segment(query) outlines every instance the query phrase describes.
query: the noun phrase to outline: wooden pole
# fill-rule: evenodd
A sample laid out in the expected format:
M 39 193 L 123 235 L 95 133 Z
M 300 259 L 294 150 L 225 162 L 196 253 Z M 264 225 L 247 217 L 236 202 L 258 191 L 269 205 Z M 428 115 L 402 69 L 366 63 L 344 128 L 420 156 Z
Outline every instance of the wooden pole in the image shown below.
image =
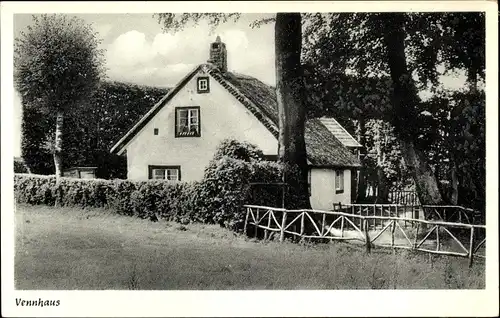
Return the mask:
M 260 209 L 257 209 L 256 214 L 255 229 L 254 237 L 257 238 L 258 227 L 260 222 L 259 223 L 260 219 L 259 221 L 259 215 Z
M 359 215 L 362 216 L 362 206 L 360 206 L 359 209 Z M 362 225 L 363 220 L 361 217 L 359 220 L 360 227 L 361 229 Z
M 326 215 L 327 214 L 323 213 L 322 222 L 321 232 L 320 235 L 323 236 L 325 229 Z
M 248 221 L 250 210 L 250 208 L 247 208 L 244 226 L 244 234 L 246 237 L 247 233 L 247 227 Z
M 440 244 L 439 229 L 439 225 L 436 225 L 436 251 L 439 251 L 440 249 Z
M 391 247 L 394 247 L 394 238 L 396 237 L 394 237 L 396 225 L 396 220 L 393 220 L 391 231 Z
M 376 205 L 373 205 L 373 215 L 376 216 Z M 376 228 L 376 219 L 374 219 L 373 226 L 374 224 L 374 228 Z
M 286 222 L 287 214 L 287 210 L 283 211 L 282 221 L 281 225 L 280 234 L 280 239 L 279 237 L 280 242 L 283 242 L 284 238 L 284 233 Z
M 341 237 L 345 236 L 344 235 L 344 220 L 345 216 L 341 216 Z
M 414 248 L 416 248 L 418 237 L 420 226 L 420 222 L 418 222 L 417 225 L 417 227 L 414 240 L 413 247 Z
M 272 210 L 267 211 L 269 212 L 268 215 L 268 219 L 267 228 L 270 228 L 271 224 L 271 213 L 273 213 Z M 267 240 L 268 238 L 268 231 L 269 233 L 268 229 L 265 229 L 264 234 L 264 240 Z
M 471 227 L 470 238 L 469 255 L 469 268 L 471 268 L 473 264 L 474 252 L 474 227 Z
M 305 216 L 305 212 L 302 212 L 301 219 L 300 237 L 302 238 L 303 234 L 304 234 L 304 230 Z
M 371 249 L 371 244 L 369 235 L 368 226 L 368 220 L 365 219 L 363 223 L 364 223 L 365 240 L 366 244 L 366 252 L 369 253 L 370 253 Z

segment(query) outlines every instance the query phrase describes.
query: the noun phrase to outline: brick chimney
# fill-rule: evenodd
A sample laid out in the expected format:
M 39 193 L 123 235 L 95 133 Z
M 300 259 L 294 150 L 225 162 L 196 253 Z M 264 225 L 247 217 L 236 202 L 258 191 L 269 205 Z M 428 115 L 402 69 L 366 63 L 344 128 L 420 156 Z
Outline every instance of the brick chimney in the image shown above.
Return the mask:
M 208 62 L 213 64 L 223 73 L 227 72 L 227 53 L 225 43 L 221 42 L 221 40 L 220 36 L 217 36 L 215 42 L 211 43 L 210 46 L 210 53 Z

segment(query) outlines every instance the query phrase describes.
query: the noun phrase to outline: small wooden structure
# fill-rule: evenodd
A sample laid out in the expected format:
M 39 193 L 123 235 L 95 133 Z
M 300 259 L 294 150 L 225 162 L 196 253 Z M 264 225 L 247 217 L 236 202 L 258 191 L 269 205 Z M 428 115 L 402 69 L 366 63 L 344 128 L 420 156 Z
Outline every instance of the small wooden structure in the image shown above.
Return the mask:
M 72 167 L 63 171 L 63 176 L 66 177 L 76 178 L 85 179 L 91 179 L 95 178 L 95 172 L 97 168 L 98 167 Z

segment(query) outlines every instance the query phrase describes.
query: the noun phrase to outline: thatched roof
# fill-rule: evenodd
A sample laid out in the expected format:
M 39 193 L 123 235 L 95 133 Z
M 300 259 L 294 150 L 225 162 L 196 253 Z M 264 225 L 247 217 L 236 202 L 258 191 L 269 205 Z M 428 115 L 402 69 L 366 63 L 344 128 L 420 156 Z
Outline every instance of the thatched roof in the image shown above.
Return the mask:
M 208 73 L 215 79 L 239 101 L 278 139 L 278 110 L 275 89 L 255 78 L 245 75 L 228 72 L 222 73 L 212 64 L 208 63 L 199 65 L 191 72 L 141 119 L 113 148 L 112 151 L 120 151 L 131 138 L 195 75 L 198 71 L 202 70 Z M 306 123 L 305 135 L 306 149 L 308 156 L 308 160 L 312 165 L 328 167 L 360 167 L 359 159 L 346 148 L 319 119 L 308 119 Z
M 340 139 L 348 139 L 348 137 L 355 141 L 338 123 L 338 128 L 342 128 L 341 135 L 337 136 L 325 126 L 322 121 L 326 118 L 320 119 L 310 119 L 306 120 L 305 135 L 306 149 L 310 163 L 317 166 L 344 167 L 359 167 L 360 163 L 357 157 L 344 145 Z M 278 110 L 276 94 L 275 90 L 266 84 L 255 78 L 249 76 L 227 72 L 221 77 L 228 82 L 247 98 L 263 113 L 267 116 L 277 129 L 278 125 Z M 219 72 L 213 71 L 214 75 Z M 332 118 L 333 121 L 337 122 Z

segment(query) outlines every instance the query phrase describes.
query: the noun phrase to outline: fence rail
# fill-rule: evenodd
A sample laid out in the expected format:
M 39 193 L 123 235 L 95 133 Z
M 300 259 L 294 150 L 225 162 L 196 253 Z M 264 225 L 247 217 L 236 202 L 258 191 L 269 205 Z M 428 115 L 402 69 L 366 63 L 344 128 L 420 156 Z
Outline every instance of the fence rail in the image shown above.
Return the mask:
M 413 219 L 430 219 L 440 221 L 447 221 L 470 224 L 476 224 L 481 223 L 481 215 L 479 211 L 459 206 L 449 205 L 415 205 L 393 204 L 343 204 L 333 204 L 333 210 L 335 211 L 344 212 L 356 215 L 367 216 L 388 216 L 407 217 Z
M 253 205 L 245 205 L 246 213 L 244 228 L 244 232 L 247 236 L 252 228 L 253 236 L 257 237 L 260 231 L 265 239 L 269 239 L 271 235 L 279 234 L 279 240 L 283 241 L 286 236 L 303 238 L 354 241 L 364 244 L 368 253 L 374 246 L 416 250 L 428 253 L 464 257 L 469 258 L 469 266 L 471 266 L 475 257 L 484 258 L 484 253 L 486 241 L 486 226 L 482 225 L 438 220 L 428 220 L 388 215 L 365 215 L 349 213 L 343 211 L 301 210 L 291 210 Z

